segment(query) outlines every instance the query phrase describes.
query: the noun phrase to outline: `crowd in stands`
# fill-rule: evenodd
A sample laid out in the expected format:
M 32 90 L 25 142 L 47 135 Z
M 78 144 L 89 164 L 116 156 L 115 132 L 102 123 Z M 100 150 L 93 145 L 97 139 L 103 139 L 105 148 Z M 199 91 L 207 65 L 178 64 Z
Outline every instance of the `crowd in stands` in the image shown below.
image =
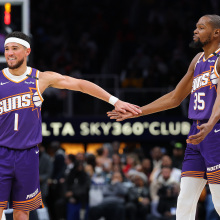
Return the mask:
M 160 88 L 164 87 L 170 89 L 174 88 L 186 72 L 189 64 L 192 59 L 198 51 L 194 51 L 188 46 L 192 39 L 193 31 L 200 16 L 207 14 L 219 13 L 219 0 L 204 1 L 196 0 L 193 1 L 189 0 L 123 0 L 119 1 L 115 0 L 79 0 L 68 0 L 64 2 L 57 0 L 45 0 L 39 2 L 31 1 L 31 10 L 32 58 L 32 66 L 42 71 L 51 70 L 67 75 L 82 78 L 86 75 L 97 74 L 101 75 L 108 74 L 115 74 L 119 79 L 119 83 L 118 87 L 123 89 L 130 88 Z M 126 101 L 133 102 L 138 105 L 154 100 L 156 97 L 161 96 L 161 93 L 152 92 L 149 94 L 138 95 L 138 100 L 136 95 L 132 92 L 123 97 Z M 57 91 L 44 94 L 48 103 L 46 95 L 54 98 L 62 107 L 62 99 L 66 97 L 65 91 Z M 54 108 L 53 102 L 47 105 L 46 109 L 50 114 L 62 114 L 62 108 Z M 78 111 L 74 105 L 75 114 L 82 114 L 82 111 Z M 103 86 L 109 91 L 108 85 L 99 84 Z
M 110 74 L 116 75 L 119 79 L 119 89 L 161 88 L 165 86 L 169 90 L 175 87 L 177 83 L 185 73 L 191 60 L 197 52 L 189 49 L 188 45 L 192 39 L 193 31 L 200 16 L 207 14 L 219 14 L 219 0 L 206 1 L 194 0 L 120 0 L 68 0 L 64 1 L 56 0 L 45 0 L 41 1 L 31 1 L 31 14 L 32 53 L 30 61 L 32 66 L 42 71 L 50 70 L 82 79 L 85 75 L 97 74 L 101 75 Z M 46 150 L 44 146 L 40 145 L 40 174 L 42 195 L 51 220 L 111 220 L 115 219 L 126 220 L 170 220 L 175 219 L 177 197 L 180 189 L 181 168 L 184 152 L 184 146 L 180 143 L 176 143 L 171 152 L 167 152 L 164 148 L 156 146 L 149 150 L 149 155 L 145 155 L 140 149 L 132 151 L 125 148 L 123 153 L 118 153 L 119 144 L 114 142 L 97 150 L 96 154 L 79 153 L 75 155 L 67 155 L 57 142 L 53 142 Z M 64 114 L 63 102 L 67 96 L 67 92 L 51 89 L 44 93 L 45 103 L 42 110 L 43 116 L 55 116 Z M 196 220 L 215 220 L 219 219 L 214 209 L 208 187 L 206 187 L 199 200 Z M 132 92 L 123 99 L 141 106 L 155 99 L 155 94 L 140 93 L 138 96 Z M 93 114 L 90 108 L 88 112 L 88 101 L 86 96 L 77 100 L 74 110 L 75 116 L 83 113 L 83 109 L 86 109 L 85 114 Z M 99 84 L 110 92 L 108 85 Z M 103 109 L 104 104 L 97 109 Z
M 178 142 L 174 144 L 171 154 L 164 148 L 159 146 L 155 146 L 149 149 L 150 155 L 146 157 L 140 148 L 129 149 L 129 146 L 124 148 L 122 153 L 119 153 L 120 142 L 115 141 L 110 144 L 105 144 L 97 150 L 95 154 L 79 153 L 75 155 L 71 154 L 66 154 L 58 142 L 52 142 L 47 149 L 42 145 L 40 147 L 40 177 L 43 200 L 48 211 L 51 220 L 113 220 L 117 219 L 124 220 L 174 220 L 176 211 L 177 198 L 180 190 L 181 166 L 184 156 L 184 147 L 182 143 Z M 197 220 L 215 220 L 219 219 L 210 200 L 207 188 L 205 188 L 198 204 Z

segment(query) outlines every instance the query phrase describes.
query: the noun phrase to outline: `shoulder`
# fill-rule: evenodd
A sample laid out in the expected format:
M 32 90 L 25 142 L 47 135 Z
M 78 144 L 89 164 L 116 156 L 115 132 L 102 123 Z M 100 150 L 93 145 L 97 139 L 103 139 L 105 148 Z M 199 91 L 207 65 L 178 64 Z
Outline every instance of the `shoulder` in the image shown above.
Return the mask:
M 203 52 L 201 52 L 197 54 L 196 55 L 192 60 L 192 63 L 195 64 L 197 63 L 199 59 L 203 54 Z
M 218 57 L 216 64 L 216 68 L 218 73 L 220 73 L 220 58 Z
M 49 85 L 47 86 L 49 86 L 55 83 L 55 82 L 63 80 L 64 76 L 58 73 L 51 71 L 46 71 L 42 72 L 39 72 L 39 80 L 44 82 L 45 83 Z
M 202 56 L 203 52 L 199 52 L 201 53 L 196 54 L 192 60 L 189 66 L 188 73 L 193 74 L 194 72 L 195 67 L 200 57 Z
M 63 78 L 63 75 L 60 74 L 52 71 L 45 71 L 43 72 L 39 72 L 39 78 L 44 79 L 48 79 L 46 78 L 52 79 Z

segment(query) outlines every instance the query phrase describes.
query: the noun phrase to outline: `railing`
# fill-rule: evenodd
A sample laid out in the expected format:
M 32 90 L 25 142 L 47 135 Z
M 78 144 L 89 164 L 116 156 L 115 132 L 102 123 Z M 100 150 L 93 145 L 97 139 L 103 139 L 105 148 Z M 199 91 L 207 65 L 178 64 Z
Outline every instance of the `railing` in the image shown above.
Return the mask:
M 169 92 L 169 88 L 154 88 L 156 87 L 150 88 L 120 88 L 120 81 L 119 76 L 115 74 L 103 75 L 96 75 L 83 75 L 83 79 L 91 81 L 100 86 L 110 93 L 117 97 L 118 97 L 122 100 L 139 105 L 144 105 Z M 92 97 L 86 94 L 80 93 L 78 92 L 66 91 L 66 97 L 61 101 L 57 102 L 54 99 L 52 103 L 63 105 L 61 109 L 64 110 L 57 110 L 60 108 L 52 108 L 52 111 L 58 111 L 57 114 L 66 117 L 70 117 L 80 115 L 87 115 L 89 116 L 94 115 L 105 114 L 107 111 L 113 109 L 109 104 L 104 102 L 101 100 Z M 43 111 L 48 112 L 48 108 Z M 46 114 L 50 115 L 50 111 Z

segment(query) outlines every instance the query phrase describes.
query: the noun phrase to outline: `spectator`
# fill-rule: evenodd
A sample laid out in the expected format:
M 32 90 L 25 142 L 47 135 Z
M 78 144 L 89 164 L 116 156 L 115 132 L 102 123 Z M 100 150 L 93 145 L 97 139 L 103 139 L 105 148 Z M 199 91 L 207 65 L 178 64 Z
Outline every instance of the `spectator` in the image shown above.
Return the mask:
M 41 143 L 39 146 L 38 144 L 39 150 L 39 169 L 40 185 L 42 197 L 43 202 L 45 207 L 42 209 L 38 209 L 37 212 L 39 216 L 43 215 L 45 219 L 49 219 L 49 215 L 47 207 L 47 203 L 48 189 L 49 188 L 48 181 L 51 176 L 53 168 L 53 164 L 51 159 L 49 155 L 46 153 L 45 148 Z
M 100 148 L 97 150 L 96 165 L 101 167 L 108 172 L 109 171 L 111 170 L 112 162 L 112 161 L 108 156 L 109 153 L 108 148 L 104 147 Z
M 115 154 L 112 155 L 112 169 L 113 171 L 117 171 L 121 172 L 122 170 L 122 165 L 120 155 L 115 153 Z
M 49 184 L 48 206 L 49 214 L 50 214 L 50 218 L 56 220 L 57 218 L 54 211 L 56 202 L 61 198 L 63 193 L 62 188 L 62 184 L 60 183 L 60 179 L 63 177 L 66 166 L 65 161 L 65 152 L 61 147 L 60 143 L 56 141 L 54 141 L 50 144 L 49 148 L 50 156 L 52 157 L 53 163 L 53 170 L 52 172 L 51 179 L 48 180 Z
M 41 143 L 39 146 L 39 168 L 40 184 L 41 192 L 43 201 L 46 206 L 46 198 L 48 194 L 48 180 L 51 176 L 53 168 L 52 160 L 51 160 L 50 156 L 46 153 L 45 148 Z
M 74 168 L 76 159 L 75 160 L 75 156 L 72 154 L 68 154 L 70 155 L 66 155 L 65 158 L 66 169 L 64 171 L 63 175 L 59 180 L 60 190 L 60 194 L 61 194 L 59 198 L 55 202 L 55 209 L 54 213 L 56 213 L 56 219 L 60 220 L 61 219 L 65 219 L 66 217 L 66 200 L 65 196 L 66 186 L 66 181 L 69 177 L 70 174 Z
M 174 144 L 172 159 L 173 163 L 173 167 L 175 167 L 179 169 L 182 169 L 182 164 L 184 157 L 184 148 L 182 143 L 178 142 Z
M 160 219 L 165 220 L 175 220 L 176 218 L 176 210 L 177 198 L 179 194 L 179 184 L 175 183 L 174 184 L 166 186 L 162 186 L 158 191 L 159 201 L 158 208 L 158 212 L 161 214 L 162 218 Z
M 170 156 L 168 155 L 164 155 L 163 154 L 162 159 L 161 167 L 158 167 L 154 169 L 152 173 L 150 178 L 152 182 L 153 181 L 160 175 L 160 174 L 162 170 L 162 167 L 167 166 L 167 167 L 171 167 L 171 174 L 172 178 L 176 180 L 176 182 L 180 182 L 181 174 L 181 170 L 172 166 L 172 160 Z
M 67 220 L 73 220 L 71 219 L 78 220 L 85 219 L 87 214 L 88 209 L 89 195 L 90 182 L 90 178 L 86 172 L 85 173 L 83 165 L 81 161 L 76 161 L 74 168 L 71 171 L 66 179 L 66 189 L 65 196 L 67 200 Z
M 90 177 L 92 177 L 95 171 L 96 163 L 96 158 L 94 154 L 88 154 L 86 157 L 85 171 L 87 172 Z
M 148 177 L 149 180 L 150 178 L 150 176 L 152 171 L 152 167 L 151 160 L 147 158 L 146 158 L 142 160 L 142 170 L 144 174 Z
M 161 148 L 159 146 L 155 146 L 151 151 L 151 155 L 152 161 L 153 166 L 152 167 L 153 169 L 161 166 L 162 160 L 162 156 L 163 154 Z
M 180 183 L 174 179 L 171 175 L 172 170 L 171 167 L 165 166 L 163 168 L 162 166 L 161 174 L 151 183 L 150 188 L 150 193 L 152 201 L 151 208 L 152 218 L 160 217 L 163 216 L 163 212 L 162 215 L 157 210 L 160 198 L 159 193 L 158 195 L 159 190 L 163 187 L 171 187 L 175 184 L 178 186 Z
M 114 172 L 112 176 L 111 183 L 107 185 L 106 186 L 103 191 L 103 199 L 100 205 L 94 206 L 90 208 L 89 217 L 90 220 L 97 220 L 102 217 L 103 217 L 107 220 L 114 220 L 116 219 L 125 220 L 125 209 L 124 205 L 125 201 L 125 197 L 127 193 L 127 189 L 123 186 L 122 182 L 123 182 L 122 174 L 119 172 Z
M 150 199 L 149 190 L 147 186 L 147 178 L 144 173 L 136 171 L 135 171 L 132 176 L 133 176 L 132 179 L 134 183 L 134 186 L 133 186 L 128 189 L 128 193 L 126 205 L 126 215 L 128 220 L 141 220 L 146 218 L 148 213 L 150 212 Z
M 126 156 L 126 163 L 123 167 L 123 169 L 122 169 L 125 176 L 126 176 L 130 169 L 131 171 L 131 169 L 135 170 L 136 165 L 139 164 L 139 160 L 137 155 L 133 153 L 129 154 Z

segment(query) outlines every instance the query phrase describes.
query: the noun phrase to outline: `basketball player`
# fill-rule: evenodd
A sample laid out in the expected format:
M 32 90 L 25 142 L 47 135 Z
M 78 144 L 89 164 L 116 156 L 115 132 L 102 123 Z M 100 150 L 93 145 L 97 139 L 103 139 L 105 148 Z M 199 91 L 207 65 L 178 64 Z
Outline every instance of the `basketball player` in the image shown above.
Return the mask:
M 220 70 L 220 63 L 219 59 L 220 49 L 220 16 L 216 15 L 205 15 L 199 19 L 194 32 L 193 41 L 190 46 L 198 48 L 202 48 L 204 52 L 197 54 L 192 61 L 186 74 L 173 91 L 161 97 L 148 105 L 141 107 L 142 113 L 138 116 L 146 115 L 176 107 L 190 94 L 189 113 L 189 117 L 193 122 L 187 141 L 187 146 L 183 163 L 180 194 L 178 198 L 176 215 L 178 220 L 195 220 L 196 207 L 199 197 L 205 185 L 208 181 L 216 211 L 220 214 L 220 86 L 218 82 Z M 137 117 L 129 113 L 119 113 L 114 111 L 107 114 L 112 118 L 121 121 L 127 118 Z
M 113 96 L 98 86 L 88 81 L 61 75 L 57 73 L 48 71 L 46 72 L 41 72 L 33 68 L 27 66 L 27 58 L 31 51 L 29 37 L 20 32 L 13 32 L 6 37 L 5 44 L 5 56 L 8 67 L 0 71 L 0 218 L 1 218 L 3 210 L 7 208 L 7 202 L 10 198 L 14 211 L 13 215 L 15 220 L 27 220 L 29 217 L 29 211 L 39 208 L 43 206 L 39 184 L 39 150 L 37 146 L 42 140 L 41 127 L 41 117 L 40 112 L 43 99 L 42 95 L 45 89 L 49 87 L 79 91 L 86 93 L 110 103 L 114 106 L 117 111 L 122 112 L 129 111 L 133 114 L 138 114 L 142 112 L 137 106 L 124 102 Z

